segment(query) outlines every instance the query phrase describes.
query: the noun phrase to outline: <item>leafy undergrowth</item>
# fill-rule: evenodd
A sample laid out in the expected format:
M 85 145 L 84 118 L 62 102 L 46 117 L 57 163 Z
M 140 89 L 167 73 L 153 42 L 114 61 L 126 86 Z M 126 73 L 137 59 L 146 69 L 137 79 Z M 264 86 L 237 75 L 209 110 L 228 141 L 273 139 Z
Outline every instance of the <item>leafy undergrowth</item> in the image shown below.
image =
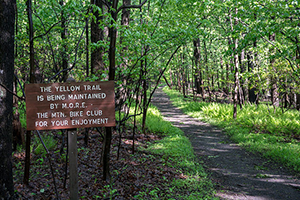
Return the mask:
M 122 137 L 119 160 L 117 156 L 119 137 L 115 132 L 112 141 L 111 164 L 111 180 L 108 182 L 102 180 L 102 167 L 100 164 L 100 159 L 102 147 L 102 138 L 96 131 L 90 131 L 89 145 L 85 147 L 83 139 L 78 141 L 79 198 L 82 199 L 213 199 L 213 188 L 202 167 L 194 161 L 194 157 L 191 149 L 190 144 L 180 131 L 169 124 L 162 121 L 157 110 L 151 108 L 150 114 L 152 116 L 148 118 L 148 135 L 138 134 L 135 142 L 136 150 L 135 154 L 131 154 L 133 140 L 129 138 L 132 134 L 129 129 Z M 24 153 L 21 149 L 13 154 L 13 167 L 15 188 L 17 199 L 56 199 L 56 195 L 50 169 L 48 160 L 40 149 L 38 142 L 33 141 L 34 147 L 32 150 L 30 180 L 30 185 L 27 186 L 22 183 L 24 167 Z M 66 158 L 65 153 L 60 155 L 61 138 L 61 134 L 54 132 L 44 132 L 46 136 L 48 145 L 52 146 L 50 157 L 52 161 L 54 170 L 56 183 L 60 199 L 69 199 L 69 180 L 68 178 L 64 189 L 65 169 L 65 162 Z M 49 137 L 58 136 L 59 139 L 50 140 Z M 157 131 L 160 134 L 152 134 Z M 162 138 L 162 134 L 167 136 Z
M 165 87 L 164 90 L 171 98 L 173 104 L 181 109 L 186 113 L 191 116 L 224 128 L 234 141 L 240 145 L 252 151 L 262 153 L 264 156 L 282 164 L 299 173 L 300 171 L 300 160 L 299 156 L 300 148 L 299 140 L 300 136 L 300 112 L 295 110 L 290 110 L 283 113 L 278 107 L 274 113 L 274 109 L 265 105 L 259 105 L 258 109 L 255 105 L 244 105 L 243 110 L 238 109 L 237 119 L 233 119 L 233 105 L 228 104 L 201 102 L 197 102 L 183 98 L 177 91 L 171 90 Z

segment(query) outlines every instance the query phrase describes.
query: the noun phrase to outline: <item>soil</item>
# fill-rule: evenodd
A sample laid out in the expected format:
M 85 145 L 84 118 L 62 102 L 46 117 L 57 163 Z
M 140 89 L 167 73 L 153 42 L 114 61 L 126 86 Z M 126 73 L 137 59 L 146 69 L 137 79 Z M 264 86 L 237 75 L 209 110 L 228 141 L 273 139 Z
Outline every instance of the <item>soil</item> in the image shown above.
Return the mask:
M 129 129 L 124 133 L 123 131 L 120 149 L 118 149 L 119 141 L 119 137 L 118 133 L 114 132 L 112 140 L 112 150 L 110 158 L 110 162 L 111 180 L 108 182 L 103 180 L 102 171 L 103 167 L 100 162 L 101 153 L 103 141 L 98 132 L 94 130 L 90 130 L 90 136 L 88 146 L 85 146 L 82 133 L 79 132 L 79 140 L 77 144 L 78 150 L 78 182 L 79 190 L 78 194 L 80 199 L 100 199 L 104 200 L 108 199 L 119 200 L 146 199 L 163 199 L 167 196 L 174 199 L 179 195 L 188 195 L 188 191 L 176 190 L 169 190 L 170 181 L 176 179 L 182 179 L 182 172 L 174 167 L 170 167 L 173 161 L 166 158 L 162 159 L 161 155 L 152 154 L 148 151 L 138 150 L 138 145 L 146 148 L 148 144 L 161 139 L 161 137 L 156 134 L 147 133 L 146 135 L 138 133 L 135 138 L 135 145 L 136 149 L 134 155 L 132 152 L 132 134 Z M 25 152 L 14 152 L 13 157 L 13 167 L 15 195 L 15 199 L 22 200 L 26 199 L 31 200 L 46 200 L 59 199 L 63 200 L 70 199 L 69 188 L 70 185 L 69 176 L 68 177 L 64 186 L 66 165 L 65 160 L 65 153 L 60 156 L 61 139 L 56 138 L 57 144 L 53 150 L 50 150 L 50 155 L 54 171 L 58 195 L 58 199 L 55 190 L 48 160 L 42 155 L 32 152 L 31 157 L 31 165 L 29 186 L 23 183 Z M 42 134 L 54 135 L 54 132 L 43 132 Z M 121 157 L 117 157 L 119 151 Z M 169 162 L 168 167 L 165 162 Z M 63 149 L 66 150 L 66 144 Z
M 216 196 L 222 199 L 241 199 L 271 200 L 300 199 L 300 183 L 299 176 L 281 166 L 256 154 L 246 151 L 230 140 L 229 136 L 226 135 L 224 131 L 207 123 L 202 122 L 189 116 L 184 114 L 181 110 L 173 106 L 168 97 L 162 90 L 163 89 L 159 87 L 153 98 L 153 103 L 161 112 L 165 120 L 172 122 L 176 126 L 183 130 L 185 134 L 190 140 L 195 154 L 210 175 L 217 191 Z

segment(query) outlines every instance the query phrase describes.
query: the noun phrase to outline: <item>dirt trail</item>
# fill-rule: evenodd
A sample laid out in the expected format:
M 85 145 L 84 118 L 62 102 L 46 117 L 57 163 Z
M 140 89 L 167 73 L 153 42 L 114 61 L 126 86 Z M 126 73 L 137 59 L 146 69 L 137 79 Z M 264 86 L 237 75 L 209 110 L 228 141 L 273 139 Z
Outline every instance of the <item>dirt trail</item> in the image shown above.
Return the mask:
M 300 200 L 300 182 L 299 178 L 292 175 L 288 171 L 273 163 L 257 155 L 248 152 L 239 147 L 230 140 L 220 129 L 186 115 L 179 109 L 172 105 L 167 95 L 159 87 L 153 98 L 153 104 L 159 108 L 165 120 L 172 122 L 177 127 L 183 130 L 186 135 L 190 140 L 194 149 L 196 155 L 212 177 L 213 182 L 216 184 L 217 196 L 223 199 L 234 199 L 277 200 L 283 200 L 287 199 L 296 200 Z

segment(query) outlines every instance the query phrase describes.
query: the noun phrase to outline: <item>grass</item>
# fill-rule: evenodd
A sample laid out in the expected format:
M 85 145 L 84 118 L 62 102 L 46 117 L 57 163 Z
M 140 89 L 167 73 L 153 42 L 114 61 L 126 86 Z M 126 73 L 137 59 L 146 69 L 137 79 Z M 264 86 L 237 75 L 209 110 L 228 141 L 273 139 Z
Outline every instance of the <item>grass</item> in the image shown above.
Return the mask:
M 33 139 L 33 144 L 32 148 L 35 148 L 34 153 L 38 155 L 46 156 L 46 150 L 45 150 L 43 145 L 37 135 L 35 135 L 35 137 Z M 57 142 L 53 137 L 52 135 L 44 135 L 40 136 L 42 137 L 44 143 L 48 149 L 48 150 L 52 150 L 57 146 Z
M 154 107 L 150 107 L 148 111 L 147 119 L 146 123 L 147 129 L 151 132 L 160 133 L 166 136 L 162 139 L 150 145 L 146 150 L 152 153 L 162 155 L 162 159 L 166 160 L 166 164 L 177 168 L 182 174 L 184 178 L 173 180 L 168 187 L 170 191 L 168 192 L 171 193 L 175 192 L 181 196 L 176 196 L 176 198 L 181 199 L 215 199 L 213 196 L 214 192 L 213 185 L 207 177 L 207 175 L 203 168 L 196 160 L 190 141 L 186 138 L 181 130 L 171 125 L 171 123 L 163 120 L 161 115 L 158 109 Z M 152 191 L 154 199 L 159 191 Z M 168 198 L 166 195 L 166 199 L 171 199 L 173 198 Z
M 201 102 L 195 102 L 191 100 L 183 99 L 182 95 L 178 92 L 165 87 L 164 90 L 170 97 L 174 105 L 182 109 L 187 114 L 195 118 L 206 121 L 225 129 L 227 133 L 231 136 L 231 139 L 238 143 L 241 146 L 251 151 L 260 153 L 264 156 L 281 164 L 299 173 L 300 171 L 300 158 L 299 154 L 300 150 L 300 146 L 299 141 L 295 138 L 300 138 L 300 112 L 295 110 L 290 110 L 283 113 L 278 107 L 274 113 L 273 108 L 266 105 L 259 105 L 258 108 L 254 105 L 248 104 L 244 105 L 243 110 L 238 109 L 237 118 L 233 120 L 233 106 L 228 104 Z

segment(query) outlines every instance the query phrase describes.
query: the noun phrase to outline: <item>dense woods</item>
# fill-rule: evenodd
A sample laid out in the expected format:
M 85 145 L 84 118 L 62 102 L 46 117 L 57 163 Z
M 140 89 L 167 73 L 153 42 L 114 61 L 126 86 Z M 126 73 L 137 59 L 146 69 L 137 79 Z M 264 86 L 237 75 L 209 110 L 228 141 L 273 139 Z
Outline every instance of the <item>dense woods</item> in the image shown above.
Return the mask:
M 12 1 L 0 1 L 0 84 L 1 153 L 0 160 L 4 163 L 11 159 L 11 151 L 2 154 L 6 148 L 2 145 L 11 145 L 11 137 L 5 133 L 12 134 L 12 118 L 22 126 L 18 134 L 13 138 L 24 144 L 24 136 L 26 125 L 25 116 L 24 83 L 44 83 L 65 82 L 70 77 L 78 81 L 96 81 L 115 80 L 115 88 L 117 127 L 98 130 L 104 136 L 101 162 L 104 180 L 110 180 L 109 160 L 111 148 L 112 134 L 119 134 L 120 138 L 125 131 L 128 120 L 133 120 L 130 135 L 134 139 L 138 131 L 136 117 L 142 114 L 141 131 L 146 134 L 147 113 L 154 91 L 162 81 L 171 88 L 179 90 L 184 96 L 199 101 L 233 103 L 233 118 L 237 118 L 237 110 L 242 109 L 246 103 L 266 104 L 273 108 L 272 112 L 280 109 L 284 112 L 290 109 L 300 110 L 300 90 L 299 86 L 300 70 L 300 6 L 298 1 L 290 0 L 269 0 L 261 1 L 245 0 L 241 1 L 179 0 L 76 0 L 72 1 L 62 0 L 18 0 L 16 4 Z M 34 133 L 26 132 L 27 160 L 29 162 L 31 137 Z M 2 188 L 2 181 L 8 181 L 3 175 L 0 179 L 0 197 L 5 195 Z M 28 183 L 29 163 L 27 165 L 24 181 Z M 1 163 L 0 171 L 10 177 L 11 172 L 3 172 Z M 84 130 L 87 139 L 89 131 Z M 133 142 L 132 153 L 136 150 Z M 14 188 L 9 186 L 9 194 Z M 14 116 L 12 109 L 12 103 L 14 103 Z M 11 94 L 15 95 L 14 101 Z

